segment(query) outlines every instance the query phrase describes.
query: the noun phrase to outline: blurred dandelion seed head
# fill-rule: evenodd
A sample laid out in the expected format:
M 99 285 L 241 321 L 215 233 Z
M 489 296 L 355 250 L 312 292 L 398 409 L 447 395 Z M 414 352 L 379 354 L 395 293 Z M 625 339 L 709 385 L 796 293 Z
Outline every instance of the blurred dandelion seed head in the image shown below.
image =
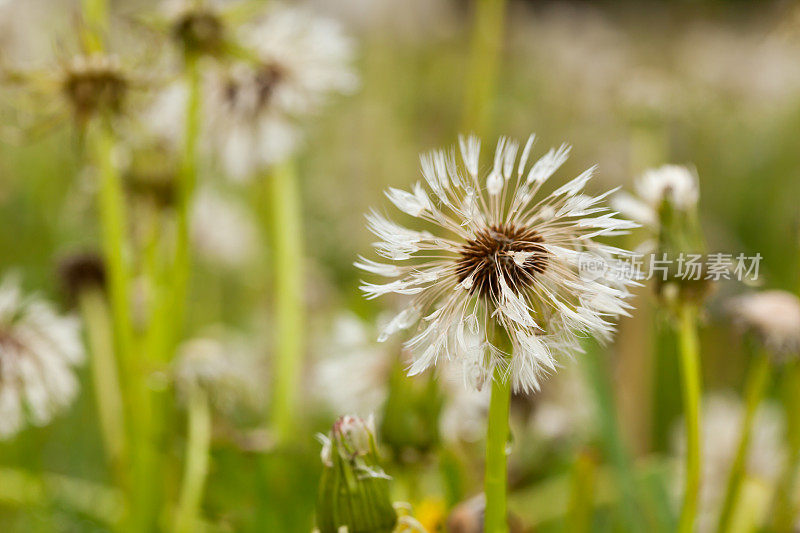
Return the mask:
M 699 197 L 699 188 L 697 176 L 695 172 L 683 166 L 675 165 L 665 165 L 659 168 L 647 170 L 635 184 L 635 188 L 638 198 L 623 191 L 616 194 L 612 199 L 613 208 L 632 219 L 652 227 L 658 226 L 659 210 L 663 203 L 667 202 L 675 209 L 682 211 L 690 211 L 696 207 Z
M 374 331 L 354 314 L 347 312 L 336 317 L 329 334 L 325 336 L 318 349 L 322 355 L 314 366 L 311 377 L 312 389 L 320 402 L 327 406 L 334 413 L 353 413 L 364 416 L 381 407 L 386 399 L 387 391 L 387 382 L 393 361 L 391 350 L 384 345 L 376 345 L 370 341 Z
M 300 139 L 299 119 L 316 113 L 332 94 L 353 92 L 359 81 L 351 66 L 354 54 L 354 44 L 334 21 L 317 17 L 306 10 L 280 7 L 268 10 L 262 17 L 240 29 L 240 42 L 256 56 L 254 62 L 238 62 L 228 71 L 221 74 L 212 86 L 209 101 L 209 119 L 215 146 L 219 147 L 226 170 L 235 178 L 245 178 L 259 170 L 285 158 L 295 150 Z
M 358 87 L 358 78 L 352 66 L 356 46 L 335 21 L 319 17 L 304 9 L 278 6 L 267 8 L 251 21 L 231 30 L 230 40 L 243 52 L 230 61 L 204 70 L 203 127 L 204 143 L 216 153 L 226 172 L 234 179 L 245 180 L 290 156 L 301 145 L 303 120 L 319 112 L 333 94 L 350 94 Z M 156 100 L 148 114 L 150 127 L 156 135 L 171 144 L 177 145 L 183 135 L 182 128 L 187 92 L 184 84 L 176 83 L 167 87 Z
M 438 228 L 437 233 L 407 229 L 373 211 L 367 216 L 369 229 L 381 239 L 375 245 L 379 255 L 392 262 L 382 263 L 362 258 L 355 265 L 370 273 L 398 279 L 384 284 L 365 283 L 362 288 L 369 299 L 390 293 L 413 296 L 411 304 L 385 327 L 381 338 L 419 323 L 419 332 L 405 344 L 417 356 L 410 368 L 411 376 L 456 355 L 473 372 L 480 369 L 474 385 L 480 385 L 498 364 L 510 375 L 515 390 L 529 392 L 538 389 L 540 377 L 557 368 L 556 354 L 580 352 L 578 336 L 585 333 L 608 339 L 614 331 L 613 318 L 626 312 L 629 279 L 616 268 L 614 259 L 629 252 L 595 242 L 594 237 L 623 234 L 639 225 L 616 217 L 601 203 L 609 193 L 594 197 L 583 194 L 584 187 L 595 171 L 592 167 L 544 198 L 536 198 L 541 186 L 567 159 L 570 149 L 566 145 L 553 149 L 529 167 L 528 162 L 534 139 L 532 135 L 519 153 L 519 143 L 502 137 L 498 142 L 491 170 L 484 176 L 480 171 L 480 141 L 474 137 L 460 139 L 461 158 L 458 162 L 455 151 L 440 150 L 422 156 L 422 172 L 427 188 L 418 182 L 410 192 L 390 187 L 386 196 L 403 212 Z M 490 333 L 496 325 L 505 329 L 511 342 L 513 356 L 505 352 L 507 348 L 493 342 Z M 595 276 L 581 276 L 580 264 L 599 260 L 609 265 Z
M 785 357 L 789 355 L 797 356 L 800 351 L 800 299 L 793 294 L 778 290 L 771 290 L 744 295 L 733 298 L 729 303 L 728 307 L 732 317 L 737 326 L 746 331 L 754 333 L 764 345 L 778 357 Z
M 217 410 L 224 414 L 229 414 L 238 407 L 258 405 L 263 395 L 263 386 L 266 382 L 256 359 L 243 339 L 231 333 L 216 333 L 210 335 L 193 339 L 185 343 L 180 347 L 174 370 L 174 378 L 179 398 L 186 402 L 195 389 L 200 389 L 207 395 Z
M 26 419 L 36 426 L 46 425 L 59 412 L 64 410 L 71 404 L 78 392 L 79 385 L 72 368 L 84 362 L 85 355 L 80 336 L 80 325 L 76 318 L 58 315 L 51 304 L 37 297 L 23 295 L 18 279 L 8 275 L 0 285 L 0 438 L 12 437 L 23 428 Z
M 637 190 L 640 196 L 651 205 L 658 205 L 665 201 L 668 201 L 675 207 L 684 211 L 695 207 L 699 196 L 698 180 L 696 174 L 686 167 L 675 165 L 665 165 L 656 169 L 648 170 L 637 183 Z
M 85 119 L 98 114 L 116 114 L 122 109 L 129 84 L 118 58 L 101 54 L 75 56 L 69 63 L 63 75 L 62 84 L 62 89 L 73 109 L 76 116 L 80 119 Z
M 215 54 L 219 52 L 224 44 L 225 34 L 225 25 L 219 13 L 215 10 L 213 5 L 205 5 L 201 3 L 180 1 L 169 3 L 168 8 L 171 20 L 170 35 L 182 46 L 185 54 Z

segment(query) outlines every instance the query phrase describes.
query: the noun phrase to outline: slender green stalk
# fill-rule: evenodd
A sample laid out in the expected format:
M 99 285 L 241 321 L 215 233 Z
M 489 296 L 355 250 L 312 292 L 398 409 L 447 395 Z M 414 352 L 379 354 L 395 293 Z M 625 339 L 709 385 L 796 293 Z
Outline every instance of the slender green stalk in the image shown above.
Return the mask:
M 773 526 L 772 531 L 791 531 L 796 521 L 796 517 L 798 513 L 797 506 L 793 498 L 796 493 L 797 479 L 800 468 L 800 451 L 796 450 L 792 450 L 787 459 L 786 464 L 779 480 L 775 500 L 772 524 Z
M 150 361 L 159 364 L 170 360 L 179 341 L 183 326 L 191 268 L 189 236 L 192 201 L 196 184 L 197 164 L 197 143 L 199 135 L 200 113 L 200 74 L 196 58 L 188 56 L 186 66 L 188 95 L 185 119 L 184 148 L 177 186 L 178 192 L 176 244 L 173 261 L 168 264 L 168 268 L 158 271 L 151 257 L 147 272 L 155 289 L 154 302 L 142 350 Z M 133 530 L 148 530 L 156 525 L 163 498 L 161 485 L 157 483 L 163 463 L 158 448 L 163 439 L 168 413 L 163 396 L 148 390 L 144 390 L 137 410 L 141 411 L 140 442 L 135 451 L 137 467 L 134 498 L 135 504 L 132 514 Z
M 499 59 L 503 36 L 506 5 L 506 0 L 476 0 L 474 3 L 472 47 L 468 81 L 465 85 L 466 91 L 464 126 L 467 131 L 473 131 L 482 134 L 486 132 L 491 115 L 491 101 L 496 87 L 499 68 Z
M 779 479 L 774 498 L 771 523 L 773 531 L 789 531 L 795 524 L 798 511 L 795 501 L 798 479 L 800 475 L 800 361 L 795 360 L 787 366 L 781 388 L 781 395 L 786 421 L 786 429 L 785 436 L 788 453 Z M 797 261 L 800 265 L 800 223 L 795 229 L 795 249 Z M 800 269 L 796 269 L 798 273 L 796 293 L 800 295 Z
M 190 533 L 197 530 L 197 525 L 199 521 L 199 511 L 208 470 L 209 455 L 211 436 L 211 411 L 206 393 L 199 387 L 194 387 L 188 399 L 188 432 L 185 457 L 185 466 L 174 529 L 175 533 Z
M 201 81 L 198 59 L 190 54 L 186 59 L 186 73 L 188 89 L 187 107 L 185 113 L 185 124 L 183 158 L 179 174 L 178 193 L 178 209 L 176 253 L 175 259 L 172 302 L 173 308 L 171 312 L 174 330 L 172 332 L 177 340 L 183 324 L 191 267 L 190 236 L 191 211 L 197 179 L 197 155 L 200 126 L 201 100 Z
M 591 530 L 591 526 L 594 507 L 594 493 L 598 466 L 597 461 L 591 451 L 583 451 L 578 454 L 573 468 L 572 483 L 568 516 L 566 522 L 566 531 L 573 533 L 587 532 Z
M 126 447 L 126 440 L 122 396 L 120 389 L 118 371 L 114 355 L 113 333 L 105 298 L 99 290 L 89 289 L 80 294 L 80 306 L 88 341 L 91 363 L 92 376 L 100 424 L 101 434 L 109 461 L 121 486 L 127 485 L 124 480 L 127 473 L 122 468 L 125 463 Z
M 292 437 L 296 416 L 299 374 L 302 367 L 303 341 L 303 238 L 299 187 L 295 166 L 290 162 L 276 166 L 270 179 L 274 237 L 273 253 L 275 274 L 274 287 L 275 295 L 276 345 L 274 365 L 275 377 L 272 405 L 272 420 L 280 441 L 285 442 Z
M 673 421 L 679 419 L 681 412 L 680 389 L 675 387 L 675 383 L 679 381 L 678 335 L 665 309 L 654 313 L 653 329 L 655 333 L 654 337 L 652 385 L 653 410 L 652 415 L 652 443 L 653 451 L 664 454 L 668 453 L 670 446 L 670 429 Z
M 131 370 L 132 362 L 130 356 L 133 344 L 133 334 L 130 309 L 129 267 L 125 258 L 125 236 L 126 220 L 124 196 L 120 178 L 113 160 L 114 140 L 110 129 L 104 124 L 96 124 L 92 134 L 94 157 L 100 173 L 99 204 L 100 220 L 103 240 L 102 245 L 108 278 L 108 286 L 118 355 L 124 371 Z
M 679 325 L 681 375 L 686 425 L 686 460 L 684 497 L 678 527 L 679 533 L 689 533 L 693 531 L 697 512 L 699 491 L 701 479 L 701 437 L 700 430 L 701 378 L 697 324 L 697 309 L 689 304 L 684 304 L 680 311 L 680 327 Z
M 148 272 L 156 290 L 154 307 L 149 325 L 146 352 L 153 361 L 160 362 L 168 361 L 172 357 L 175 347 L 179 341 L 185 317 L 191 268 L 190 228 L 192 203 L 197 181 L 197 168 L 198 142 L 200 130 L 201 96 L 201 83 L 198 59 L 189 54 L 186 58 L 186 79 L 188 95 L 185 112 L 184 142 L 181 163 L 177 178 L 177 225 L 174 260 L 163 273 L 150 265 Z M 156 234 L 151 248 L 155 249 L 158 235 Z
M 781 474 L 776 492 L 772 522 L 774 531 L 789 531 L 793 527 L 797 513 L 797 507 L 794 501 L 798 477 L 800 470 L 800 363 L 796 361 L 787 368 L 784 377 L 783 390 L 784 394 L 783 402 L 787 420 L 786 440 L 789 453 Z
M 126 256 L 126 217 L 124 196 L 121 180 L 113 158 L 114 140 L 110 127 L 106 123 L 98 122 L 89 131 L 90 144 L 100 175 L 99 204 L 102 245 L 107 273 L 107 282 L 115 340 L 115 349 L 119 366 L 120 390 L 123 396 L 124 419 L 128 424 L 130 471 L 130 524 L 125 524 L 133 531 L 141 530 L 138 524 L 150 515 L 144 511 L 148 506 L 147 502 L 153 492 L 150 488 L 153 479 L 147 467 L 151 453 L 148 435 L 149 421 L 151 414 L 149 394 L 140 360 L 135 357 L 137 340 L 134 334 L 131 315 L 130 272 Z
M 90 124 L 89 134 L 92 156 L 99 170 L 100 184 L 98 196 L 104 258 L 106 267 L 116 352 L 119 364 L 125 419 L 128 423 L 131 476 L 129 500 L 130 508 L 123 526 L 131 531 L 150 530 L 155 521 L 152 500 L 155 493 L 152 489 L 153 470 L 150 466 L 155 455 L 150 437 L 150 422 L 152 415 L 151 399 L 140 360 L 136 357 L 138 341 L 134 333 L 131 311 L 130 272 L 126 254 L 126 234 L 127 226 L 123 186 L 114 159 L 115 139 L 107 117 L 102 117 L 94 124 Z M 84 46 L 89 53 L 103 52 L 108 20 L 108 0 L 84 0 L 82 8 L 86 23 Z
M 485 533 L 504 533 L 508 532 L 507 517 L 507 446 L 510 432 L 509 425 L 510 400 L 511 396 L 510 376 L 497 365 L 494 372 L 488 419 L 484 489 L 486 500 L 486 504 L 484 528 Z
M 83 14 L 86 27 L 82 33 L 82 38 L 84 46 L 87 52 L 93 53 L 102 51 L 104 46 L 103 43 L 107 27 L 108 13 L 108 9 L 107 0 L 82 0 L 82 6 Z
M 717 530 L 720 533 L 725 533 L 731 530 L 731 520 L 740 495 L 745 474 L 753 423 L 757 409 L 763 397 L 770 378 L 770 361 L 769 354 L 762 352 L 757 354 L 752 368 L 747 375 L 747 382 L 745 390 L 745 411 L 737 451 L 730 471 L 726 490 Z
M 469 78 L 466 84 L 466 94 L 464 126 L 467 130 L 481 134 L 486 132 L 491 116 L 491 104 L 497 82 L 497 74 L 500 64 L 500 52 L 503 39 L 503 30 L 505 23 L 506 0 L 476 0 L 473 6 L 474 11 L 473 18 L 472 50 L 469 71 Z

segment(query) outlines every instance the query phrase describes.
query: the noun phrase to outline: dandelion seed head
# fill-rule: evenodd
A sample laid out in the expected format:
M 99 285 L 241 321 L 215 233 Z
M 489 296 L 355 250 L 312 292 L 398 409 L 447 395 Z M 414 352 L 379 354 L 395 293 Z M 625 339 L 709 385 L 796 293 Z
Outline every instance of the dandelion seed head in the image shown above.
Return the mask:
M 769 290 L 745 295 L 733 298 L 728 307 L 735 323 L 742 329 L 756 334 L 764 345 L 780 357 L 791 355 L 797 356 L 800 351 L 800 299 L 788 292 L 777 290 Z
M 322 356 L 315 362 L 311 376 L 312 389 L 317 399 L 334 413 L 352 413 L 365 416 L 381 407 L 386 399 L 387 391 L 387 384 L 393 360 L 391 352 L 386 346 L 373 342 L 372 330 L 365 323 L 352 313 L 344 313 L 336 317 L 330 333 L 326 334 L 318 350 Z
M 635 183 L 636 196 L 623 192 L 615 194 L 611 202 L 614 209 L 636 221 L 654 227 L 658 225 L 659 217 L 659 210 L 664 202 L 669 202 L 670 206 L 681 211 L 690 211 L 696 206 L 699 198 L 699 185 L 696 173 L 686 167 L 677 165 L 665 165 L 658 168 L 647 170 Z
M 411 304 L 389 323 L 382 337 L 417 325 L 416 334 L 404 344 L 416 356 L 408 370 L 413 376 L 444 360 L 456 358 L 469 364 L 473 385 L 479 386 L 497 365 L 510 376 L 515 390 L 529 392 L 538 388 L 540 378 L 557 368 L 557 354 L 579 351 L 578 337 L 591 334 L 607 340 L 614 331 L 613 319 L 629 307 L 627 286 L 631 284 L 614 261 L 621 250 L 599 244 L 594 237 L 623 234 L 638 225 L 618 217 L 601 203 L 607 194 L 591 197 L 583 189 L 595 171 L 592 167 L 547 196 L 538 194 L 541 187 L 565 161 L 570 149 L 565 145 L 550 151 L 529 166 L 533 135 L 520 152 L 518 143 L 502 137 L 497 144 L 491 168 L 480 175 L 480 142 L 476 137 L 460 138 L 460 162 L 453 151 L 436 151 L 421 158 L 424 183 L 418 183 L 409 191 L 389 189 L 386 196 L 401 211 L 437 230 L 413 230 L 395 223 L 374 211 L 367 216 L 369 229 L 380 238 L 374 247 L 388 263 L 362 260 L 356 265 L 372 274 L 395 278 L 387 283 L 365 282 L 362 287 L 368 299 L 391 293 L 411 296 Z M 494 341 L 490 332 L 496 327 L 505 329 L 513 350 Z M 594 261 L 605 265 L 593 276 L 582 275 L 582 265 Z
M 216 2 L 188 2 L 184 0 L 170 1 L 164 6 L 170 20 L 170 34 L 176 41 L 182 45 L 186 53 L 195 54 L 214 54 L 220 51 L 223 45 L 226 31 L 225 25 L 216 7 Z
M 351 67 L 354 54 L 354 45 L 334 21 L 318 17 L 300 8 L 277 7 L 268 10 L 254 21 L 239 28 L 238 39 L 254 56 L 254 61 L 237 62 L 227 69 L 218 69 L 209 81 L 208 100 L 209 140 L 218 151 L 225 168 L 233 178 L 246 179 L 256 172 L 288 157 L 300 145 L 302 119 L 317 113 L 332 95 L 352 92 L 357 85 L 357 77 Z
M 23 295 L 17 279 L 8 275 L 0 285 L 0 440 L 12 437 L 24 427 L 26 420 L 37 427 L 49 423 L 54 416 L 68 407 L 77 395 L 79 385 L 73 369 L 84 361 L 85 355 L 80 336 L 80 325 L 76 318 L 58 315 L 50 303 L 37 297 Z
M 243 339 L 233 333 L 222 331 L 214 331 L 210 334 L 187 341 L 180 347 L 174 370 L 174 376 L 178 397 L 184 401 L 188 399 L 195 389 L 202 389 L 218 410 L 224 414 L 232 413 L 237 407 L 258 405 L 264 392 L 265 377 L 256 357 Z
M 651 205 L 659 205 L 666 200 L 673 204 L 677 208 L 683 210 L 691 209 L 696 205 L 699 195 L 698 181 L 695 173 L 686 167 L 677 165 L 664 165 L 664 166 L 646 171 L 636 185 L 637 190 L 641 197 Z

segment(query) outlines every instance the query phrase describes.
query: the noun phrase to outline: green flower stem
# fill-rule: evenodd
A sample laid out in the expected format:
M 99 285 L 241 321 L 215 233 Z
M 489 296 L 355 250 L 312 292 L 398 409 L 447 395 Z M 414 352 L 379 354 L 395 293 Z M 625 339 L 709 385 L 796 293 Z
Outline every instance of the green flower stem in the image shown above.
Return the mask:
M 207 395 L 201 388 L 195 386 L 188 398 L 188 432 L 185 455 L 185 466 L 174 529 L 175 533 L 190 533 L 197 530 L 197 526 L 200 520 L 199 513 L 208 468 L 211 437 L 212 420 L 210 407 Z
M 794 525 L 797 509 L 794 499 L 800 467 L 800 363 L 796 361 L 789 365 L 784 375 L 783 392 L 783 399 L 787 422 L 786 441 L 787 439 L 788 456 L 780 477 L 775 497 L 772 525 L 774 531 L 790 531 Z
M 108 287 L 115 338 L 115 348 L 121 377 L 120 388 L 123 395 L 123 406 L 125 410 L 125 418 L 129 423 L 129 435 L 133 442 L 141 444 L 142 435 L 146 427 L 146 412 L 144 408 L 147 392 L 142 371 L 134 356 L 135 335 L 133 331 L 131 315 L 130 272 L 125 256 L 126 245 L 125 232 L 127 227 L 124 196 L 121 181 L 113 159 L 114 143 L 113 136 L 107 124 L 98 123 L 89 131 L 95 161 L 100 173 L 99 206 L 104 260 L 107 271 Z M 135 458 L 131 456 L 135 469 L 137 468 Z
M 591 527 L 594 508 L 594 493 L 598 468 L 597 459 L 589 449 L 579 453 L 574 463 L 568 516 L 567 521 L 567 530 L 576 533 L 591 531 Z
M 730 471 L 726 490 L 717 530 L 720 533 L 725 533 L 731 530 L 732 524 L 732 518 L 741 493 L 742 485 L 745 476 L 753 423 L 757 409 L 764 395 L 770 379 L 771 365 L 769 354 L 762 351 L 757 354 L 752 368 L 748 371 L 745 392 L 745 411 L 737 451 Z
M 680 365 L 686 426 L 687 449 L 685 476 L 685 485 L 683 502 L 678 527 L 679 533 L 689 533 L 693 531 L 697 512 L 701 473 L 701 439 L 700 430 L 701 378 L 697 324 L 697 308 L 689 304 L 684 304 L 680 310 L 679 336 L 680 340 Z
M 101 434 L 109 461 L 121 487 L 126 485 L 124 468 L 126 452 L 126 441 L 122 397 L 120 389 L 118 370 L 114 356 L 114 346 L 112 326 L 109 320 L 109 314 L 104 296 L 98 289 L 88 289 L 80 295 L 80 307 L 89 347 L 92 377 L 98 412 Z
M 188 287 L 191 274 L 191 255 L 190 238 L 192 205 L 197 179 L 198 142 L 200 130 L 201 96 L 201 85 L 200 72 L 197 57 L 189 55 L 186 59 L 186 79 L 188 94 L 185 111 L 184 142 L 181 164 L 177 179 L 177 224 L 174 260 L 164 272 L 154 266 L 157 262 L 151 257 L 148 273 L 155 288 L 155 303 L 149 325 L 146 351 L 153 362 L 162 363 L 170 360 L 180 339 L 184 324 L 188 293 Z M 154 235 L 154 242 L 149 246 L 153 251 L 157 249 L 158 235 Z
M 484 528 L 485 533 L 504 533 L 508 532 L 507 517 L 507 446 L 510 432 L 509 425 L 509 417 L 511 393 L 510 380 L 509 374 L 497 365 L 494 370 L 488 420 L 484 489 L 486 500 L 486 504 Z
M 114 140 L 109 125 L 98 121 L 89 130 L 90 144 L 96 165 L 99 171 L 100 187 L 98 195 L 104 259 L 107 271 L 108 287 L 115 338 L 115 349 L 119 366 L 120 388 L 123 398 L 124 418 L 128 425 L 128 437 L 131 512 L 128 518 L 131 522 L 127 526 L 131 531 L 142 530 L 137 525 L 149 515 L 146 511 L 150 497 L 152 480 L 148 466 L 151 453 L 148 436 L 151 413 L 150 399 L 141 362 L 135 355 L 137 340 L 134 334 L 131 315 L 130 270 L 125 256 L 126 248 L 125 232 L 127 228 L 124 195 L 121 180 L 114 161 Z
M 124 195 L 120 178 L 113 159 L 114 141 L 111 131 L 105 124 L 95 124 L 96 128 L 91 131 L 95 162 L 100 173 L 99 208 L 104 258 L 108 277 L 108 285 L 118 356 L 124 372 L 132 369 L 131 355 L 134 339 L 130 308 L 130 277 L 129 266 L 125 258 L 125 238 L 126 220 Z
M 84 19 L 86 26 L 82 34 L 82 38 L 84 46 L 87 52 L 95 53 L 103 50 L 104 36 L 107 28 L 108 12 L 107 0 L 82 0 L 82 8 Z
M 175 337 L 174 342 L 180 338 L 185 313 L 191 267 L 190 232 L 192 206 L 197 179 L 197 166 L 198 144 L 200 129 L 201 97 L 201 85 L 200 70 L 197 58 L 191 55 L 186 57 L 186 73 L 188 89 L 188 96 L 186 105 L 183 158 L 179 174 L 178 193 L 178 222 L 174 274 L 171 317 L 174 322 L 172 332 Z M 169 345 L 167 357 L 169 357 L 174 346 Z
M 499 59 L 503 37 L 506 6 L 506 0 L 475 0 L 473 7 L 474 11 L 473 18 L 474 23 L 472 41 L 471 61 L 469 69 L 469 78 L 466 84 L 466 93 L 464 125 L 467 131 L 472 131 L 482 134 L 486 132 L 491 116 L 491 103 L 497 82 Z
M 159 365 L 171 360 L 183 330 L 191 267 L 190 233 L 191 210 L 197 176 L 197 149 L 200 119 L 200 72 L 196 58 L 187 56 L 186 69 L 188 94 L 185 118 L 184 147 L 177 185 L 178 194 L 176 242 L 173 261 L 164 269 L 156 268 L 154 258 L 150 258 L 147 273 L 155 290 L 154 302 L 144 342 L 143 350 L 152 364 Z M 143 413 L 142 436 L 144 440 L 136 451 L 138 468 L 135 499 L 137 504 L 133 514 L 134 528 L 139 530 L 152 528 L 157 521 L 163 498 L 161 485 L 153 482 L 159 479 L 160 471 L 164 466 L 162 457 L 157 451 L 163 439 L 169 413 L 164 395 L 145 389 L 140 409 Z
M 791 531 L 793 526 L 796 522 L 797 511 L 797 507 L 793 500 L 793 494 L 796 494 L 795 488 L 797 485 L 798 469 L 800 469 L 800 452 L 795 450 L 790 454 L 785 467 L 780 477 L 775 498 L 775 504 L 772 523 L 773 525 L 772 531 Z
M 295 167 L 290 161 L 276 166 L 270 179 L 272 190 L 273 240 L 276 340 L 275 358 L 274 362 L 275 378 L 272 405 L 272 422 L 280 441 L 285 442 L 292 439 L 296 416 L 299 374 L 302 367 L 303 341 L 303 256 L 303 238 L 299 186 Z

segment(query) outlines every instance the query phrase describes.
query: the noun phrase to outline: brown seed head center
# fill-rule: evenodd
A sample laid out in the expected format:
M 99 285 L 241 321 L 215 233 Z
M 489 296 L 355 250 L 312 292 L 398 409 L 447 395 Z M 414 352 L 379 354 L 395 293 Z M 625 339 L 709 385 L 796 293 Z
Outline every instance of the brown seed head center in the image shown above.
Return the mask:
M 500 278 L 502 274 L 510 287 L 516 292 L 531 284 L 535 275 L 546 271 L 548 251 L 542 245 L 543 239 L 537 231 L 527 227 L 509 224 L 491 226 L 478 233 L 475 239 L 467 241 L 459 252 L 461 257 L 457 260 L 456 273 L 459 283 L 471 277 L 473 281 L 470 291 L 488 298 L 497 298 L 500 293 Z

